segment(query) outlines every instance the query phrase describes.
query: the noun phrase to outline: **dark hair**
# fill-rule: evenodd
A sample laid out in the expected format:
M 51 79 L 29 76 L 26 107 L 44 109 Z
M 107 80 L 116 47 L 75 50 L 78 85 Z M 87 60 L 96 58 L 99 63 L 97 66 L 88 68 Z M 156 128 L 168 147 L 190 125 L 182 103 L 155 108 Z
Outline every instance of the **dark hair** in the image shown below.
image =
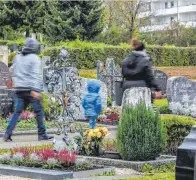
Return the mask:
M 134 50 L 137 51 L 142 51 L 146 48 L 145 47 L 144 43 L 141 42 L 134 38 L 135 39 L 131 39 L 131 44 Z

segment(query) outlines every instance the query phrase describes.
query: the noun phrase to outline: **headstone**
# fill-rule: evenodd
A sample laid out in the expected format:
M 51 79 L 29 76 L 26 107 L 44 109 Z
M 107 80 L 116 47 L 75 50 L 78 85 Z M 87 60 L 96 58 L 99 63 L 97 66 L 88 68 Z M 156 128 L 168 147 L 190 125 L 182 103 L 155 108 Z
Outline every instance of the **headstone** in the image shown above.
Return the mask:
M 167 84 L 168 77 L 167 74 L 162 71 L 158 70 L 154 70 L 154 76 L 158 84 L 161 89 L 163 94 L 167 93 L 166 92 Z
M 44 45 L 41 44 L 40 47 L 40 54 L 43 54 L 44 52 Z
M 97 66 L 97 79 L 102 79 L 102 77 L 104 70 L 104 63 L 102 61 L 98 61 Z
M 122 79 L 122 75 L 121 73 L 116 66 L 113 58 L 107 58 L 105 66 L 105 68 L 101 68 L 104 67 L 103 62 L 101 62 L 99 61 L 97 65 L 97 79 L 103 82 L 107 85 L 108 94 L 110 97 L 114 97 L 115 95 L 115 81 L 121 81 Z
M 0 61 L 4 62 L 7 66 L 8 65 L 8 61 L 9 51 L 8 46 L 0 46 Z
M 196 81 L 194 81 L 190 80 L 185 77 L 172 77 L 168 79 L 167 90 L 167 95 L 170 108 L 171 109 L 173 114 L 185 115 L 189 116 L 196 117 Z
M 1 86 L 4 87 L 6 86 L 5 80 L 6 81 L 10 79 L 10 74 L 9 69 L 5 63 L 1 62 L 0 63 L 0 88 Z
M 6 89 L 0 89 L 0 115 L 6 118 L 12 111 L 13 113 L 14 97 L 14 92 Z
M 196 126 L 193 126 L 191 131 L 189 135 L 186 137 L 185 137 L 184 141 L 181 146 L 177 149 L 177 153 L 176 168 L 176 180 L 195 180 L 196 178 L 196 136 L 195 138 L 196 130 Z
M 151 101 L 151 92 L 149 88 L 141 87 L 134 87 L 136 88 L 132 88 L 125 90 L 125 91 L 123 95 L 122 105 L 122 109 L 125 106 L 129 105 L 134 106 L 138 104 L 143 102 L 144 103 L 145 103 L 147 107 L 151 107 L 152 106 Z
M 14 52 L 18 52 L 18 45 L 16 44 L 12 44 L 12 51 Z

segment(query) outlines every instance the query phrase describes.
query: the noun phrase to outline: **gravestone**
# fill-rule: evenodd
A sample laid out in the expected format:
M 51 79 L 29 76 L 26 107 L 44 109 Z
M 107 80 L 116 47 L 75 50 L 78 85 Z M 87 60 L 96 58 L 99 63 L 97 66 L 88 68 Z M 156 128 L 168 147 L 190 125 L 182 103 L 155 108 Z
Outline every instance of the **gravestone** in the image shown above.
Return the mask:
M 161 89 L 163 94 L 167 93 L 166 92 L 167 86 L 167 82 L 168 78 L 167 74 L 162 71 L 158 70 L 154 70 L 154 76 L 158 84 Z
M 190 80 L 185 77 L 172 77 L 168 79 L 167 88 L 167 95 L 170 108 L 171 109 L 173 114 L 184 115 L 195 117 L 196 117 L 196 81 L 194 81 Z
M 6 85 L 5 81 L 9 80 L 11 78 L 10 74 L 9 69 L 5 63 L 1 62 L 0 63 L 0 87 L 6 87 Z
M 177 150 L 176 171 L 176 180 L 195 180 L 196 178 L 196 136 L 195 138 L 196 130 L 196 126 L 193 126 L 191 131 L 189 135 L 186 137 L 185 138 L 182 144 Z
M 12 51 L 14 52 L 18 52 L 19 48 L 18 50 L 18 45 L 16 44 L 12 44 Z
M 149 88 L 143 87 L 133 87 L 135 88 L 131 88 L 126 90 L 125 91 L 123 95 L 122 104 L 122 108 L 128 105 L 134 106 L 138 104 L 143 102 L 145 103 L 147 107 L 152 107 L 151 100 L 151 90 Z
M 8 61 L 9 51 L 8 46 L 0 46 L 0 61 L 4 62 L 7 66 L 8 63 Z
M 97 79 L 103 82 L 107 85 L 108 94 L 110 97 L 114 97 L 115 95 L 115 81 L 121 81 L 122 79 L 122 75 L 118 68 L 116 66 L 113 58 L 107 58 L 105 66 L 105 69 L 103 62 L 99 61 L 97 64 Z M 113 99 L 114 101 L 114 98 Z
M 39 48 L 40 54 L 43 54 L 44 52 L 44 45 L 41 44 Z

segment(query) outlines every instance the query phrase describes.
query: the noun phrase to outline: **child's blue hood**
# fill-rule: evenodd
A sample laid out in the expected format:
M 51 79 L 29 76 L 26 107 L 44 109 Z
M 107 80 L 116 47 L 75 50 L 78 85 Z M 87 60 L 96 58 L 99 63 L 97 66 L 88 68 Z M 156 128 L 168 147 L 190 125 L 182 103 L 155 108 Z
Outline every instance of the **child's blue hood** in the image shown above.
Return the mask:
M 94 92 L 95 93 L 99 93 L 101 85 L 99 81 L 94 80 L 88 81 L 87 87 L 88 91 L 88 92 L 93 93 Z

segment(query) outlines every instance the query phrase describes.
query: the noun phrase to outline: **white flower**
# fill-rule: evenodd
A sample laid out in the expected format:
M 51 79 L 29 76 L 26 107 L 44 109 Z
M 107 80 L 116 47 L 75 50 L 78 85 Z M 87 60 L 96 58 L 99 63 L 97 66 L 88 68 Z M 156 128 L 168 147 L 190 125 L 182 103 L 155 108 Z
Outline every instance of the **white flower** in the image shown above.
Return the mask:
M 24 154 L 19 152 L 13 155 L 13 160 L 16 161 L 23 161 L 24 159 Z
M 29 158 L 31 161 L 40 161 L 40 158 L 37 154 L 33 153 L 32 153 Z
M 10 153 L 6 153 L 0 156 L 0 161 L 7 161 L 11 159 L 11 154 Z
M 54 158 L 48 158 L 47 162 L 46 160 L 47 164 L 52 165 L 54 165 L 58 163 L 58 160 Z

